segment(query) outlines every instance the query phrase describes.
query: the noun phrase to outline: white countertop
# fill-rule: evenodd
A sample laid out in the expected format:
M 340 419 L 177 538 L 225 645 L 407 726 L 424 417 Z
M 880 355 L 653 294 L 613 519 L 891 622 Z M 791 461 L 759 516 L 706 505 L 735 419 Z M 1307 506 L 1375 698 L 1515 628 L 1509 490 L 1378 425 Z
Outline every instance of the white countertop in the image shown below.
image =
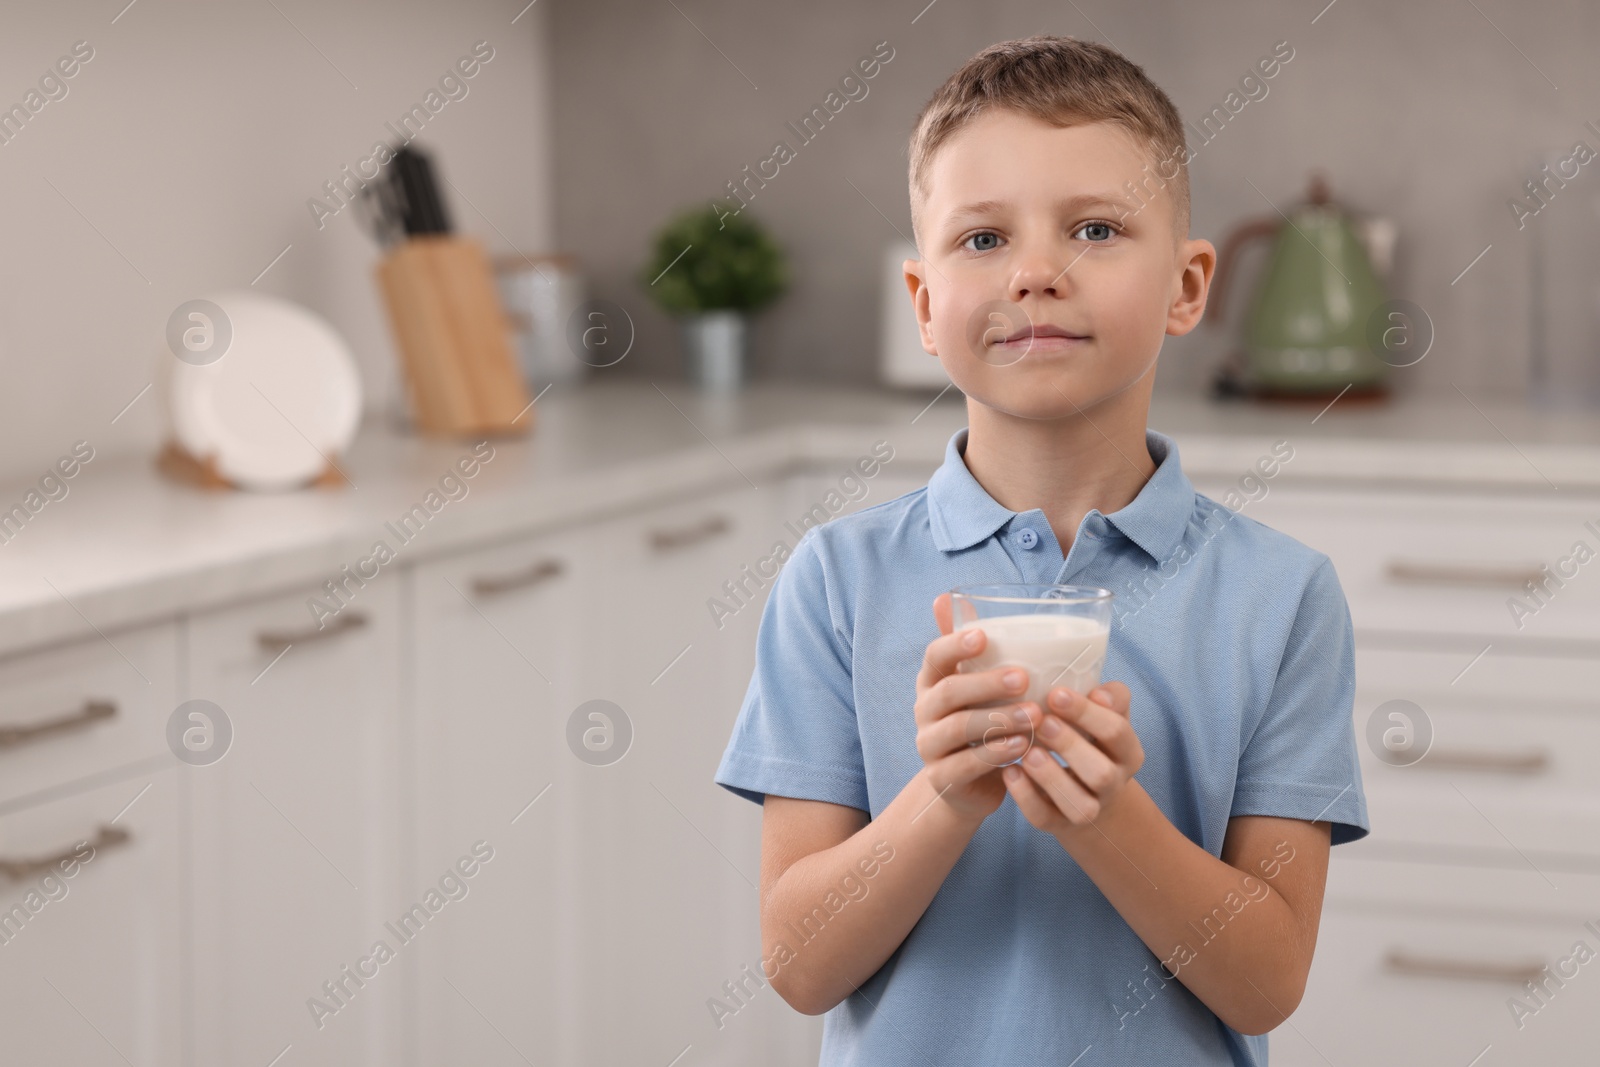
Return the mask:
M 9 543 L 0 543 L 0 653 L 324 581 L 360 555 L 470 451 L 474 442 L 421 440 L 369 423 L 341 465 L 355 485 L 278 494 L 204 491 L 162 479 L 150 457 L 97 458 L 71 480 L 67 497 L 47 504 Z M 515 533 L 560 525 L 721 486 L 763 483 L 785 468 L 851 462 L 881 437 L 894 445 L 896 473 L 927 474 L 940 462 L 948 436 L 965 423 L 965 404 L 953 388 L 930 406 L 931 395 L 759 383 L 733 399 L 701 395 L 684 385 L 620 379 L 602 384 L 550 388 L 536 404 L 534 432 L 525 438 L 497 440 L 493 459 L 398 557 L 408 562 Z M 1600 495 L 1600 412 L 1555 414 L 1466 402 L 1365 407 L 1341 401 L 1327 411 L 1157 398 L 1149 424 L 1177 439 L 1185 470 L 1194 478 L 1235 481 L 1278 440 L 1289 440 L 1296 452 L 1274 484 L 1348 482 L 1511 489 L 1573 496 Z M 29 483 L 0 484 L 0 509 L 20 501 Z

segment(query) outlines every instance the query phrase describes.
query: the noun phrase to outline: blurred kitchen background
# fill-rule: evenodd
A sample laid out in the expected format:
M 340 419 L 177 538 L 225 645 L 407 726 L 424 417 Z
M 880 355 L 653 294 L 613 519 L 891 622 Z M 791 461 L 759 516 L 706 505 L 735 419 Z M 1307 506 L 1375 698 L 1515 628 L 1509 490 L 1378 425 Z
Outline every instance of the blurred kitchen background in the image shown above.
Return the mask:
M 1410 1063 L 1583 1062 L 1600 979 L 1560 967 L 1578 942 L 1599 944 L 1600 820 L 1592 770 L 1600 743 L 1600 574 L 1578 547 L 1600 548 L 1600 172 L 1600 6 L 1568 0 L 1063 3 L 620 2 L 77 1 L 7 5 L 0 26 L 0 168 L 6 215 L 0 298 L 0 743 L 0 905 L 0 988 L 0 1027 L 21 1062 L 179 1064 L 815 1063 L 821 1020 L 796 1014 L 756 980 L 760 809 L 711 782 L 747 684 L 765 583 L 748 575 L 810 517 L 877 503 L 925 484 L 965 409 L 912 337 L 895 245 L 910 236 L 905 146 L 916 111 L 961 62 L 989 43 L 1046 31 L 1112 43 L 1165 87 L 1190 125 L 1193 234 L 1216 241 L 1265 218 L 1211 322 L 1164 348 L 1151 425 L 1174 435 L 1197 488 L 1332 555 L 1351 604 L 1360 651 L 1356 724 L 1375 832 L 1336 851 L 1317 969 L 1295 1024 L 1273 1033 L 1274 1063 Z M 1367 302 L 1343 320 L 1268 252 L 1356 273 Z M 783 140 L 797 155 L 755 190 L 729 250 L 705 222 Z M 1317 327 L 1297 352 L 1345 353 L 1364 367 L 1286 363 L 1273 332 L 1309 306 Z M 439 885 L 449 900 L 412 948 L 387 925 Z M 851 99 L 805 144 L 792 130 L 852 73 Z M 882 439 L 896 455 L 857 495 L 840 476 Z M 682 281 L 703 255 L 711 270 L 748 265 L 696 290 Z M 1321 233 L 1315 258 L 1277 223 Z M 361 970 L 379 938 L 399 959 Z
M 175 305 L 226 284 L 287 296 L 325 316 L 349 342 L 372 410 L 396 403 L 398 366 L 371 271 L 375 248 L 350 210 L 316 224 L 305 202 L 362 157 L 475 41 L 489 41 L 496 56 L 417 138 L 438 154 L 451 185 L 443 190 L 456 221 L 501 254 L 564 252 L 575 258 L 593 295 L 623 305 L 637 326 L 639 344 L 614 374 L 682 375 L 677 333 L 636 277 L 651 235 L 671 212 L 727 196 L 725 185 L 758 163 L 877 42 L 888 41 L 895 57 L 748 208 L 790 255 L 791 290 L 753 325 L 751 377 L 867 386 L 877 381 L 884 245 L 909 230 L 904 149 L 912 117 L 938 84 L 982 43 L 1044 30 L 1110 41 L 1154 74 L 1187 118 L 1211 110 L 1282 40 L 1295 56 L 1193 162 L 1193 233 L 1219 240 L 1236 221 L 1298 202 L 1315 166 L 1350 210 L 1389 217 L 1397 228 L 1394 292 L 1427 309 L 1438 331 L 1437 352 L 1394 383 L 1398 391 L 1438 397 L 1518 397 L 1528 390 L 1536 235 L 1600 229 L 1586 172 L 1520 232 L 1509 206 L 1547 155 L 1589 138 L 1600 74 L 1587 57 L 1600 17 L 1592 4 L 1550 2 L 1516 9 L 1448 2 L 1389 5 L 1340 0 L 1312 24 L 1317 3 L 1102 6 L 936 4 L 913 24 L 896 8 L 842 4 L 793 5 L 533 4 L 513 26 L 497 4 L 395 4 L 379 20 L 363 5 L 142 3 L 113 22 L 88 5 L 16 5 L 0 47 L 16 99 L 76 40 L 89 41 L 95 56 L 3 151 L 9 220 L 0 341 L 17 403 L 0 425 L 5 467 L 20 474 L 49 458 L 60 419 L 112 417 L 149 381 L 148 361 L 133 339 L 157 336 Z M 1188 394 L 1205 385 L 1222 338 L 1204 330 L 1169 343 L 1157 389 Z M 141 404 L 97 435 L 96 446 L 113 453 L 153 448 L 162 430 L 156 405 Z M 1451 282 L 1487 245 L 1495 246 L 1458 283 Z

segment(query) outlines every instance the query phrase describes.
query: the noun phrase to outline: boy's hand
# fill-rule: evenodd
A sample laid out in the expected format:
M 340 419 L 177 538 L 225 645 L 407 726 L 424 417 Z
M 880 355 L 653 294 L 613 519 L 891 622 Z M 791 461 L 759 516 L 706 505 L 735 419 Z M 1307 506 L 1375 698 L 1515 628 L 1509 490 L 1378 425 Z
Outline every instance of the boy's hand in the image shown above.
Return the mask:
M 1007 787 L 996 772 L 1003 765 L 1020 757 L 1029 747 L 1035 729 L 1044 716 L 1037 704 L 1008 704 L 1000 707 L 976 708 L 972 705 L 1014 699 L 1027 688 L 1026 673 L 1016 668 L 998 668 L 983 672 L 958 673 L 957 664 L 980 653 L 988 637 L 976 628 L 953 634 L 949 594 L 942 594 L 934 600 L 935 617 L 942 635 L 929 643 L 916 683 L 915 720 L 918 728 L 916 742 L 928 778 L 942 800 L 964 816 L 982 820 L 1004 803 Z M 1015 670 L 1018 682 L 1008 686 L 1004 677 Z
M 1143 765 L 1144 752 L 1130 721 L 1130 690 L 1121 682 L 1109 682 L 1091 691 L 1088 698 L 1064 687 L 1054 687 L 1049 693 L 1050 710 L 1039 727 L 1036 743 L 1018 767 L 1006 768 L 1003 776 L 1007 788 L 1030 824 L 1053 835 L 1095 823 L 1116 800 L 1122 789 Z M 1059 754 L 1069 766 L 1063 768 L 1049 755 L 1047 748 Z

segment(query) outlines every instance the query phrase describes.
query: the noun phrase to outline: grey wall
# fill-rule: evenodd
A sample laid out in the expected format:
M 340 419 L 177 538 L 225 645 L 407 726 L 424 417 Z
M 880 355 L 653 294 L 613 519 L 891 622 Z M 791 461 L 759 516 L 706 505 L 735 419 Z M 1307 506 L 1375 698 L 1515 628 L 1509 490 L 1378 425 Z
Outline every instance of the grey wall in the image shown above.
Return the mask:
M 139 0 L 135 5 L 9 5 L 0 20 L 0 106 L 18 102 L 74 41 L 89 40 L 96 55 L 0 154 L 5 234 L 0 281 L 0 477 L 31 477 L 84 437 L 102 454 L 153 454 L 164 428 L 153 391 L 111 421 L 152 380 L 167 317 L 179 303 L 222 287 L 247 286 L 286 245 L 290 250 L 255 285 L 324 313 L 352 344 L 373 411 L 391 411 L 398 393 L 395 353 L 371 274 L 378 252 L 347 210 L 318 230 L 305 204 L 345 164 L 354 164 L 475 40 L 489 40 L 497 56 L 418 138 L 441 160 L 455 221 L 496 253 L 572 251 L 591 273 L 593 289 L 632 310 L 642 335 L 631 356 L 606 374 L 678 375 L 677 336 L 634 278 L 652 232 L 674 208 L 710 202 L 746 164 L 754 165 L 879 39 L 891 42 L 896 58 L 752 203 L 793 257 L 795 287 L 756 326 L 758 376 L 868 383 L 876 376 L 880 256 L 885 239 L 907 232 L 904 143 L 915 111 L 956 65 L 987 42 L 1044 30 L 1107 39 L 1147 67 L 1187 114 L 1210 109 L 1276 40 L 1289 39 L 1297 56 L 1194 162 L 1195 233 L 1218 237 L 1236 220 L 1270 210 L 1245 179 L 1281 204 L 1294 200 L 1313 165 L 1328 168 L 1336 193 L 1357 209 L 1393 215 L 1402 226 L 1399 292 L 1429 309 L 1440 331 L 1434 354 L 1397 378 L 1403 391 L 1507 399 L 1520 395 L 1528 356 L 1530 238 L 1541 234 L 1593 249 L 1600 168 L 1589 167 L 1521 233 L 1505 203 L 1535 171 L 1535 154 L 1586 137 L 1585 119 L 1600 121 L 1600 12 L 1571 0 L 1542 3 L 1340 0 L 1312 26 L 1322 2 L 1209 4 L 939 0 L 912 25 L 923 4 L 735 4 L 729 0 L 539 1 L 511 24 L 523 4 L 476 0 L 444 6 L 413 0 L 386 5 Z M 1195 389 L 1219 345 L 1210 333 L 1169 344 L 1158 389 Z M 1490 242 L 1495 246 L 1457 285 L 1449 283 Z
M 987 43 L 1039 31 L 1106 40 L 1143 65 L 1188 117 L 1218 105 L 1254 62 L 1286 38 L 1296 55 L 1193 164 L 1193 233 L 1218 241 L 1234 222 L 1274 210 L 1249 183 L 1281 207 L 1302 195 L 1310 168 L 1325 168 L 1336 196 L 1356 210 L 1392 216 L 1401 228 L 1394 292 L 1427 308 L 1439 334 L 1429 358 L 1394 378 L 1401 392 L 1502 399 L 1521 395 L 1528 357 L 1530 232 L 1599 232 L 1600 166 L 1585 171 L 1521 233 L 1506 203 L 1536 171 L 1538 154 L 1583 139 L 1600 149 L 1584 120 L 1600 120 L 1600 9 L 1571 0 L 1517 6 L 1506 0 L 1339 0 L 1312 24 L 1325 2 L 1144 3 L 939 0 L 913 23 L 925 0 L 865 5 L 842 0 L 754 5 L 724 0 L 564 3 L 554 8 L 557 234 L 590 270 L 594 290 L 629 307 L 639 325 L 641 342 L 618 373 L 679 374 L 676 334 L 633 278 L 653 230 L 672 210 L 722 196 L 724 183 L 769 154 L 786 121 L 816 106 L 838 77 L 885 38 L 896 50 L 865 99 L 851 104 L 756 197 L 748 211 L 770 226 L 794 260 L 794 290 L 757 324 L 757 375 L 868 383 L 876 373 L 880 255 L 884 240 L 909 231 L 904 144 L 917 109 L 958 64 Z M 1190 390 L 1207 380 L 1220 342 L 1206 332 L 1167 345 L 1158 389 Z M 1455 285 L 1451 281 L 1490 243 L 1494 248 Z
M 486 239 L 491 251 L 542 251 L 552 244 L 544 0 L 512 24 L 521 4 L 472 0 L 446 5 L 414 0 L 386 4 L 173 0 L 108 3 L 8 4 L 0 15 L 0 107 L 17 103 L 76 41 L 87 40 L 95 55 L 67 83 L 67 96 L 45 104 L 0 151 L 0 196 L 5 207 L 0 292 L 0 476 L 35 477 L 81 437 L 103 454 L 154 453 L 164 426 L 154 389 L 112 422 L 153 378 L 167 317 L 180 303 L 222 288 L 247 287 L 287 245 L 290 249 L 254 286 L 309 306 L 329 318 L 354 349 L 371 409 L 391 410 L 397 395 L 396 358 L 373 276 L 378 250 L 347 208 L 318 229 L 306 203 L 347 164 L 353 168 L 398 119 L 479 39 L 489 42 L 495 57 L 428 121 L 418 137 L 457 189 L 444 189 L 457 228 Z

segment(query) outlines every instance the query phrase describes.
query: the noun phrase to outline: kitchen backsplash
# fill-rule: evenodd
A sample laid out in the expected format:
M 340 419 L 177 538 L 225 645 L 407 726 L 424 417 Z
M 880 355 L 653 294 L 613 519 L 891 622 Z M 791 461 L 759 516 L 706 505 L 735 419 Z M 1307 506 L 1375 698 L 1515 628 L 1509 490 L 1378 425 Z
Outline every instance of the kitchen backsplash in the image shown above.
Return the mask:
M 1390 217 L 1399 227 L 1393 292 L 1427 310 L 1438 336 L 1426 360 L 1393 376 L 1398 394 L 1505 399 L 1521 395 L 1529 372 L 1534 229 L 1599 228 L 1600 175 L 1587 165 L 1523 229 L 1513 208 L 1543 158 L 1570 154 L 1575 140 L 1600 145 L 1583 123 L 1600 119 L 1600 73 L 1586 44 L 1600 31 L 1600 9 L 1571 0 L 1521 7 L 1502 2 L 1348 0 L 1200 5 L 1161 0 L 1135 5 L 1024 0 L 1001 7 L 956 3 L 866 6 L 835 0 L 765 11 L 758 20 L 733 0 L 705 0 L 683 16 L 668 5 L 638 5 L 631 19 L 617 20 L 614 5 L 564 5 L 553 9 L 556 139 L 577 149 L 557 158 L 558 236 L 591 271 L 592 289 L 633 311 L 640 342 L 624 371 L 678 374 L 677 337 L 631 278 L 649 230 L 673 208 L 726 196 L 726 176 L 762 157 L 857 58 L 885 40 L 896 57 L 783 170 L 781 179 L 754 189 L 748 211 L 770 224 L 795 258 L 793 293 L 757 323 L 756 374 L 869 383 L 877 376 L 881 264 L 885 243 L 910 231 L 906 189 L 906 140 L 916 111 L 959 62 L 989 42 L 1045 31 L 1109 42 L 1141 64 L 1172 95 L 1190 126 L 1195 234 L 1218 240 L 1235 221 L 1291 205 L 1304 195 L 1310 169 L 1323 168 L 1335 197 L 1354 211 Z M 1225 339 L 1204 326 L 1188 338 L 1169 340 L 1158 389 L 1188 391 L 1204 387 Z M 1237 322 L 1247 288 L 1240 287 L 1228 317 Z M 1278 60 L 1274 77 L 1259 77 L 1261 59 Z

